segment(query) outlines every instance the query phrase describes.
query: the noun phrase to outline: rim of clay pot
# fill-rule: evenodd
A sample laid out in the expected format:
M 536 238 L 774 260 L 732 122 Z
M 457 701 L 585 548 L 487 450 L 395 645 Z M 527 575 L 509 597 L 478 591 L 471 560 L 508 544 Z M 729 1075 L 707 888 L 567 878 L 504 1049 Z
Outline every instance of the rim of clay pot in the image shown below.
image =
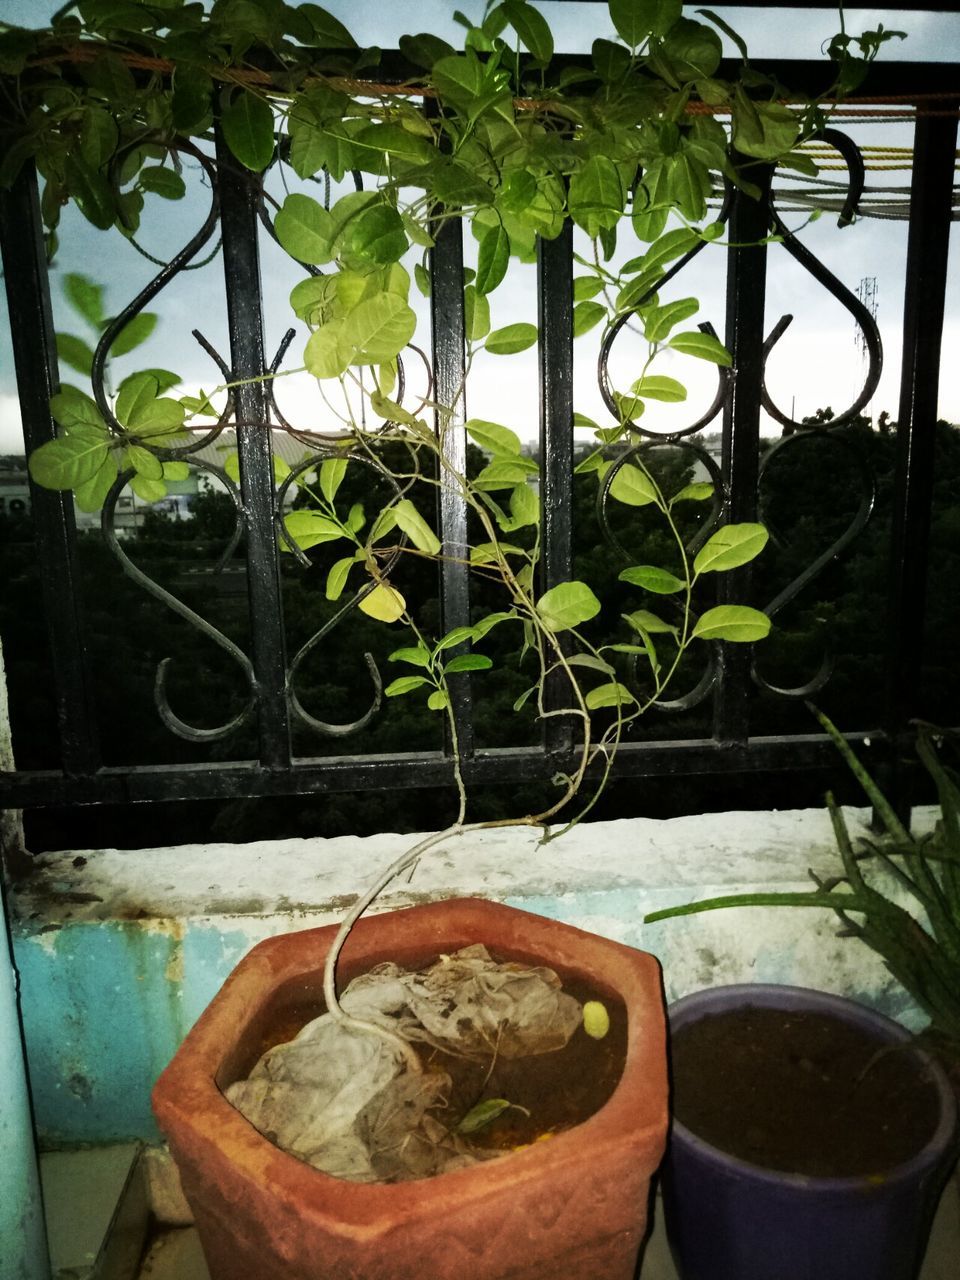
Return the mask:
M 808 1009 L 827 1012 L 878 1034 L 890 1043 L 906 1043 L 914 1039 L 907 1029 L 886 1016 L 851 999 L 814 989 L 784 984 L 744 983 L 705 989 L 685 996 L 667 1006 L 669 1033 L 682 1026 L 728 1009 L 752 1006 L 777 1009 Z M 700 1137 L 671 1114 L 670 1139 L 678 1138 L 691 1148 L 731 1170 L 770 1185 L 788 1186 L 797 1190 L 846 1192 L 879 1185 L 868 1175 L 825 1177 L 771 1169 L 734 1156 Z M 914 1156 L 891 1169 L 881 1185 L 886 1189 L 914 1179 L 923 1169 L 936 1167 L 955 1141 L 957 1129 L 957 1102 L 947 1077 L 933 1058 L 919 1046 L 912 1044 L 910 1052 L 928 1073 L 939 1098 L 940 1114 L 936 1128 L 930 1138 Z
M 308 966 L 318 972 L 336 924 L 265 939 L 248 952 L 187 1037 L 183 1046 L 203 1043 L 188 1072 L 183 1065 L 183 1047 L 174 1057 L 155 1088 L 155 1099 L 162 1098 L 161 1111 L 187 1111 L 200 1105 L 211 1109 L 220 1133 L 230 1137 L 232 1160 L 247 1171 L 256 1171 L 268 1151 L 278 1180 L 296 1182 L 301 1191 L 323 1209 L 334 1203 L 338 1212 L 369 1227 L 379 1216 L 383 1202 L 411 1203 L 424 1200 L 422 1187 L 458 1183 L 473 1185 L 481 1196 L 491 1178 L 521 1184 L 545 1169 L 581 1164 L 585 1142 L 600 1140 L 612 1149 L 631 1148 L 641 1132 L 654 1132 L 659 1124 L 655 1115 L 637 1129 L 633 1089 L 650 1080 L 653 1049 L 639 1048 L 651 1031 L 642 1016 L 629 1022 L 627 1055 L 621 1077 L 606 1104 L 572 1129 L 507 1157 L 423 1179 L 396 1183 L 365 1183 L 339 1179 L 314 1168 L 269 1143 L 224 1096 L 215 1079 L 223 1060 L 224 1002 L 227 987 L 245 987 L 259 967 L 281 975 L 288 966 L 279 954 L 306 946 L 315 949 Z M 348 947 L 365 949 L 389 915 L 410 925 L 436 917 L 444 920 L 448 941 L 467 925 L 472 927 L 498 917 L 511 919 L 517 936 L 505 945 L 509 951 L 594 977 L 629 1004 L 632 993 L 644 991 L 639 1004 L 655 1000 L 659 1011 L 664 1007 L 642 983 L 641 972 L 658 965 L 654 957 L 567 924 L 484 898 L 448 899 L 365 917 L 356 926 Z M 659 1155 L 651 1164 L 651 1175 L 659 1162 Z M 576 935 L 577 955 L 570 949 Z

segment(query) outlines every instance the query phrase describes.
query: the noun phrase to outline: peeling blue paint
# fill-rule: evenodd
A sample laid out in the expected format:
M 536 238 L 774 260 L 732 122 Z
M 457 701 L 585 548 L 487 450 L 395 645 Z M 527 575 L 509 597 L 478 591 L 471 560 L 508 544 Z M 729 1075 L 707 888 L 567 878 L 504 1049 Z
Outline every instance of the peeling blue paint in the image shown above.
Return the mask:
M 0 946 L 0 1153 L 0 1280 L 49 1280 L 50 1272 L 23 1052 L 18 1020 L 16 974 L 10 962 L 5 926 Z
M 257 937 L 207 921 L 184 923 L 105 921 L 65 924 L 55 932 L 33 932 L 23 923 L 14 945 L 22 978 L 26 1042 L 38 1128 L 45 1147 L 139 1139 L 156 1141 L 159 1137 L 150 1108 L 150 1091 L 192 1024 Z M 273 930 L 265 923 L 263 935 Z

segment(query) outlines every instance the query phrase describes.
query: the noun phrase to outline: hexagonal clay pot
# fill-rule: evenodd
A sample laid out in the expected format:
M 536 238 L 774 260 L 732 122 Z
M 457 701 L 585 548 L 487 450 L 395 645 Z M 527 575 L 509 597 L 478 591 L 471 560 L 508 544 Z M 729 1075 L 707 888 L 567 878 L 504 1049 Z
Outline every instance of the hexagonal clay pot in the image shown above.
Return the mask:
M 337 1180 L 284 1153 L 263 1137 L 226 1100 L 220 1090 L 247 1071 L 259 1054 L 259 1041 L 270 1012 L 308 992 L 319 998 L 323 961 L 336 931 L 332 926 L 265 940 L 243 959 L 197 1023 L 155 1087 L 152 1103 L 179 1167 L 213 1280 L 632 1280 L 646 1224 L 650 1178 L 662 1157 L 667 1125 L 665 1035 L 659 968 L 652 956 L 544 918 L 482 900 L 456 900 L 363 918 L 352 932 L 340 960 L 341 982 L 387 959 L 413 967 L 472 943 L 483 942 L 497 958 L 544 964 L 624 1002 L 627 1014 L 627 1053 L 622 1077 L 606 1104 L 586 1121 L 546 1141 L 497 1159 L 423 1180 L 394 1184 L 366 1184 Z

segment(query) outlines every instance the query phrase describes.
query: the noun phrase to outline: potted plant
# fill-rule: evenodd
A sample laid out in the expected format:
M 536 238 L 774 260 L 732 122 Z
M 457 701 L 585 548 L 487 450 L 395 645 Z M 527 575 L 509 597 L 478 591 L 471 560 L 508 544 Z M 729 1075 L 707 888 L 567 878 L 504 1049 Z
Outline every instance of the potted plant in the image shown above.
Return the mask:
M 682 401 L 684 384 L 653 369 L 664 353 L 730 366 L 730 355 L 706 327 L 686 330 L 697 300 L 660 301 L 669 264 L 722 237 L 722 221 L 709 222 L 708 197 L 723 182 L 758 194 L 752 179 L 778 161 L 810 167 L 793 148 L 825 119 L 821 101 L 785 105 L 781 87 L 745 63 L 739 79 L 721 76 L 720 20 L 683 17 L 679 0 L 610 0 L 609 19 L 620 39 L 595 41 L 589 66 L 555 68 L 550 25 L 527 0 L 490 3 L 459 51 L 427 33 L 401 39 L 411 76 L 372 81 L 375 51 L 359 50 L 346 28 L 319 6 L 266 0 L 121 5 L 83 0 L 79 17 L 62 8 L 47 32 L 0 32 L 3 69 L 18 78 L 2 181 L 33 157 L 45 181 L 42 205 L 54 248 L 60 205 L 72 200 L 93 225 L 135 235 L 145 199 L 182 197 L 181 154 L 186 153 L 217 183 L 217 165 L 247 174 L 276 240 L 305 270 L 290 303 L 309 331 L 302 366 L 330 391 L 340 387 L 337 429 L 292 471 L 279 466 L 275 513 L 279 549 L 305 563 L 333 547 L 324 593 L 387 625 L 407 629 L 389 658 L 405 672 L 382 688 L 386 698 L 418 696 L 448 721 L 459 807 L 455 822 L 414 846 L 361 896 L 343 926 L 264 943 L 243 961 L 157 1085 L 156 1109 L 179 1158 L 214 1274 L 331 1277 L 420 1274 L 493 1276 L 631 1276 L 644 1222 L 645 1190 L 664 1136 L 665 1101 L 655 967 L 648 958 L 547 922 L 475 902 L 437 905 L 356 923 L 386 883 L 439 845 L 491 825 L 526 824 L 551 841 L 595 803 L 624 730 L 659 697 L 692 645 L 761 640 L 770 620 L 745 605 L 700 603 L 713 575 L 746 565 L 767 541 L 762 526 L 685 518 L 715 496 L 707 482 L 664 493 L 642 450 L 637 421 L 647 401 Z M 351 974 L 382 959 L 422 960 L 483 940 L 507 963 L 526 962 L 590 980 L 601 995 L 587 1031 L 603 1036 L 608 1003 L 623 1002 L 628 1029 L 622 1078 L 609 1102 L 576 1130 L 503 1159 L 445 1173 L 423 1185 L 356 1186 L 315 1170 L 278 1149 L 226 1102 L 268 1020 L 296 995 L 324 999 L 328 1017 L 349 1031 L 361 1030 L 338 994 L 338 959 Z M 410 274 L 400 261 L 416 245 L 427 256 L 450 221 L 469 221 L 478 242 L 477 269 L 464 283 L 464 371 L 480 351 L 504 358 L 535 343 L 536 327 L 519 322 L 492 329 L 489 300 L 513 257 L 529 258 L 537 236 L 555 239 L 569 217 L 592 241 L 575 286 L 575 332 L 632 321 L 650 346 L 632 386 L 610 393 L 618 415 L 579 466 L 597 477 L 601 498 L 658 514 L 673 547 L 668 565 L 632 564 L 619 575 L 639 592 L 621 640 L 599 641 L 588 628 L 602 604 L 583 580 L 540 586 L 537 469 L 511 427 L 463 417 L 464 386 L 427 390 L 408 408 L 402 356 L 416 333 L 410 287 L 431 288 L 424 261 Z M 61 432 L 29 458 L 35 483 L 72 492 L 81 508 L 109 510 L 126 483 L 149 502 L 184 473 L 202 442 L 233 418 L 249 378 L 201 395 L 175 395 L 176 375 L 145 368 L 107 392 L 102 370 L 156 287 L 152 285 L 114 321 L 106 321 L 91 359 L 93 395 L 65 386 L 50 405 Z M 559 756 L 557 797 L 538 810 L 494 823 L 470 821 L 452 706 L 457 677 L 494 666 L 483 645 L 509 631 L 532 669 L 528 696 L 540 716 L 572 725 L 572 748 Z M 444 634 L 429 631 L 402 585 L 404 563 L 461 560 L 500 603 Z M 853 87 L 890 32 L 833 40 L 837 95 Z M 465 540 L 440 542 L 430 511 L 452 493 L 469 514 Z M 298 189 L 274 198 L 262 176 L 277 163 L 302 182 L 327 181 L 325 200 Z M 344 503 L 349 477 L 359 471 L 381 484 L 382 501 Z M 386 1041 L 409 1074 L 418 1075 L 415 1054 L 381 1026 L 366 1026 L 367 1043 Z M 622 266 L 614 262 L 617 228 L 628 223 L 642 250 Z M 372 186 L 331 196 L 329 186 L 354 171 Z M 462 465 L 466 437 L 487 454 L 477 475 Z M 231 458 L 217 475 L 235 496 L 243 465 Z M 646 680 L 626 685 L 616 664 L 640 664 Z M 252 378 L 270 386 L 276 369 Z M 729 132 L 712 112 L 730 113 Z
M 675 1259 L 684 1280 L 758 1280 L 762 1277 L 867 1274 L 887 1280 L 912 1280 L 920 1268 L 937 1201 L 957 1153 L 957 1106 L 950 1080 L 960 1061 L 960 824 L 960 792 L 955 775 L 938 759 L 931 728 L 919 727 L 918 752 L 937 787 L 942 815 L 933 833 L 912 835 L 836 727 L 819 711 L 818 717 L 857 777 L 886 830 L 883 841 L 864 838 L 856 850 L 841 810 L 831 794 L 826 797 L 844 872 L 824 880 L 812 871 L 815 891 L 730 895 L 651 914 L 650 920 L 731 906 L 816 906 L 835 910 L 848 936 L 859 938 L 878 953 L 931 1021 L 918 1041 L 902 1027 L 852 1001 L 814 991 L 758 984 L 716 988 L 682 998 L 669 1011 L 674 1060 L 676 1111 L 663 1175 L 665 1219 Z M 739 1068 L 717 1047 L 739 1033 Z M 689 1099 L 705 1069 L 720 1089 L 703 1088 L 694 1106 Z M 891 895 L 897 885 L 913 911 Z

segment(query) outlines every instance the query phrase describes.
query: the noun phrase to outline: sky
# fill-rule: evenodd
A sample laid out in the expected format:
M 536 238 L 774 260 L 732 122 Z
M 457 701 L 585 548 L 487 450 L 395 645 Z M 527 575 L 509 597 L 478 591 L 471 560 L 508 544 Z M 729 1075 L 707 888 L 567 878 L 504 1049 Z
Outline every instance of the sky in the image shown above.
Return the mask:
M 796 318 L 768 361 L 768 385 L 778 405 L 798 418 L 828 404 L 837 412 L 853 400 L 864 374 L 852 318 L 778 246 L 771 246 L 767 299 L 768 332 L 784 312 Z M 803 241 L 854 293 L 864 278 L 876 281 L 877 316 L 884 344 L 885 372 L 871 410 L 897 413 L 900 335 L 907 223 L 865 218 L 842 230 L 826 215 L 802 231 Z M 227 340 L 219 260 L 177 278 L 150 307 L 161 315 L 154 338 L 139 351 L 116 362 L 116 379 L 146 364 L 175 369 L 191 391 L 220 381 L 209 359 L 188 334 L 197 324 L 216 348 L 226 353 Z M 69 271 L 82 271 L 104 284 L 110 312 L 122 308 L 157 270 L 118 235 L 99 232 L 68 209 L 61 230 L 61 248 L 52 282 L 57 327 L 90 337 L 64 302 L 61 281 Z M 522 357 L 480 356 L 468 389 L 468 413 L 511 425 L 525 439 L 535 438 L 538 418 L 536 356 L 533 350 Z M 752 56 L 819 57 L 820 44 L 837 29 L 836 13 L 783 10 L 774 24 L 761 9 L 723 9 L 723 16 L 746 37 Z M 848 31 L 883 26 L 909 30 L 908 42 L 888 47 L 881 56 L 941 60 L 960 56 L 960 14 L 847 11 Z M 161 260 L 172 255 L 202 221 L 204 192 L 196 174 L 186 174 L 191 196 L 175 204 L 151 196 L 141 238 L 143 247 Z M 289 323 L 288 293 L 304 273 L 264 237 L 262 266 L 268 355 L 272 355 Z M 722 337 L 724 250 L 710 246 L 678 279 L 664 298 L 697 296 L 703 305 L 692 323 L 710 319 Z M 327 0 L 325 7 L 345 21 L 359 42 L 390 46 L 409 19 L 409 10 L 361 0 Z M 587 51 L 596 35 L 613 35 L 604 4 L 541 2 L 554 27 L 559 51 Z M 681 427 L 710 402 L 716 383 L 713 368 L 688 358 L 670 357 L 659 369 L 683 380 L 690 388 L 689 402 L 649 415 L 645 422 L 663 431 Z M 0 302 L 0 454 L 22 452 L 15 384 L 10 361 L 7 316 Z M 534 268 L 518 266 L 492 298 L 493 327 L 535 318 Z M 280 404 L 298 426 L 329 428 L 329 416 L 307 375 L 296 375 L 277 385 Z M 576 341 L 576 408 L 602 423 L 608 420 L 596 389 L 597 330 Z M 417 0 L 417 26 L 456 41 L 452 10 L 480 13 L 480 1 Z M 960 422 L 960 366 L 947 357 L 942 364 L 940 416 Z M 956 350 L 960 341 L 960 276 L 953 251 L 943 350 Z M 612 363 L 616 384 L 626 390 L 642 347 L 626 332 L 616 343 Z M 44 22 L 49 0 L 0 0 L 0 18 L 31 25 Z M 858 128 L 858 140 L 875 145 L 910 146 L 909 125 L 877 125 Z M 870 182 L 907 184 L 908 171 L 868 174 Z M 297 363 L 305 334 L 295 340 L 286 364 Z M 418 303 L 426 334 L 426 302 Z M 475 246 L 466 233 L 468 261 Z

